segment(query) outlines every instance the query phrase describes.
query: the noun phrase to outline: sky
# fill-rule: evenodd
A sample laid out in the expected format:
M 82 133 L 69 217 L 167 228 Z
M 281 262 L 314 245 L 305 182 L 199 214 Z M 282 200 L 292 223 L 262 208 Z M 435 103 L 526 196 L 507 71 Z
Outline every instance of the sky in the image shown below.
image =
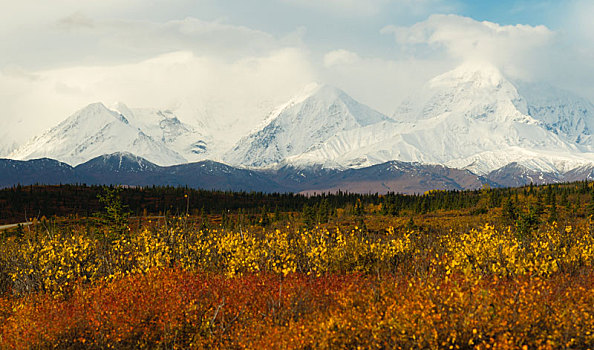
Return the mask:
M 494 64 L 511 79 L 548 83 L 568 89 L 594 101 L 594 20 L 594 1 L 588 0 L 485 0 L 59 0 L 0 0 L 3 10 L 0 15 L 0 154 L 49 128 L 90 103 L 102 102 L 109 106 L 121 102 L 131 107 L 147 107 L 173 110 L 182 120 L 224 130 L 233 124 L 238 135 L 251 129 L 272 110 L 300 92 L 312 82 L 336 86 L 360 101 L 390 116 L 401 101 L 431 78 L 469 60 Z

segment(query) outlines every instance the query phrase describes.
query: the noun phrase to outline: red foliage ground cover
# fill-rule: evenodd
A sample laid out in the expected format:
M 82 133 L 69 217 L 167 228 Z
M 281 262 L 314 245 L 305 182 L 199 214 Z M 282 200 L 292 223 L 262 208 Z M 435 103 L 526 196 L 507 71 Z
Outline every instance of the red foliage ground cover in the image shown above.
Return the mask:
M 48 294 L 39 293 L 18 299 L 0 298 L 0 349 L 48 348 L 73 349 L 104 349 L 170 348 L 271 349 L 405 348 L 592 348 L 594 343 L 594 273 L 588 270 L 571 277 L 559 274 L 546 278 L 526 276 L 511 278 L 484 277 L 471 280 L 463 276 L 414 278 L 393 275 L 380 278 L 355 274 L 312 277 L 301 274 L 292 274 L 284 278 L 270 274 L 246 275 L 232 278 L 177 269 L 163 269 L 124 277 L 115 281 L 74 287 L 69 294 L 58 299 Z

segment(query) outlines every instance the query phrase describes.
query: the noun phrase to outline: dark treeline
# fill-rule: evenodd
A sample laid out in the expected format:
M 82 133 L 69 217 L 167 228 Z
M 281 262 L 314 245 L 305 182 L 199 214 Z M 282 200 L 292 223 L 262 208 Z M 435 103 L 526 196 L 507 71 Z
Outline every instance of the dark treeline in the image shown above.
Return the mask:
M 357 194 L 340 191 L 332 194 L 318 194 L 309 196 L 291 193 L 232 192 L 199 190 L 182 187 L 125 187 L 120 189 L 119 196 L 132 214 L 137 216 L 156 215 L 171 215 L 240 214 L 301 212 L 309 220 L 325 222 L 329 216 L 335 215 L 337 209 L 345 209 L 350 214 L 357 216 L 366 213 L 371 205 L 378 209 L 378 214 L 393 216 L 430 213 L 439 210 L 469 210 L 471 214 L 487 213 L 491 208 L 502 208 L 503 216 L 510 220 L 516 220 L 522 215 L 548 215 L 549 220 L 554 220 L 560 209 L 578 215 L 589 215 L 594 213 L 594 192 L 590 182 L 583 181 L 575 183 L 496 189 L 486 187 L 480 190 L 464 191 L 430 191 L 422 195 L 384 194 Z M 103 208 L 97 196 L 105 191 L 104 186 L 70 185 L 46 186 L 34 185 L 30 186 L 16 186 L 0 190 L 0 223 L 22 222 L 26 219 L 57 216 L 63 217 L 74 216 L 83 217 L 92 216 Z
M 187 213 L 191 215 L 233 213 L 255 213 L 280 211 L 285 212 L 301 211 L 305 205 L 313 206 L 323 201 L 333 208 L 343 207 L 348 203 L 354 203 L 358 200 L 367 203 L 379 203 L 379 195 L 364 195 L 342 192 L 309 196 L 292 193 L 232 192 L 200 190 L 183 187 L 152 186 L 148 187 L 122 187 L 119 193 L 121 200 L 134 215 L 183 215 Z M 19 222 L 32 218 L 59 216 L 77 216 L 81 217 L 90 216 L 104 208 L 97 197 L 105 191 L 105 186 L 77 185 L 42 186 L 44 185 L 16 186 L 0 190 L 0 223 Z

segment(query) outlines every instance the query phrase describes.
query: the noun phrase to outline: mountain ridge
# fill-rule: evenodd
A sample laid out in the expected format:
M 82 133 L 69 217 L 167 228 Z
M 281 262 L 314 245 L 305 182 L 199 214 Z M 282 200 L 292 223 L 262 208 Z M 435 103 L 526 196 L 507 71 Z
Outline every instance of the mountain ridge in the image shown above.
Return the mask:
M 355 100 L 342 90 L 326 85 L 312 85 L 261 119 L 261 123 L 230 148 L 220 148 L 225 143 L 215 139 L 207 128 L 184 123 L 171 110 L 150 108 L 130 108 L 121 102 L 111 109 L 100 103 L 94 103 L 76 112 L 65 120 L 11 153 L 9 157 L 16 159 L 52 158 L 77 166 L 102 155 L 128 151 L 161 166 L 192 163 L 208 159 L 248 170 L 267 169 L 274 172 L 285 167 L 299 168 L 311 174 L 310 168 L 329 168 L 339 171 L 366 168 L 392 161 L 398 161 L 460 169 L 484 176 L 513 163 L 525 169 L 516 174 L 529 172 L 562 175 L 574 169 L 585 168 L 594 164 L 594 105 L 587 100 L 565 91 L 546 85 L 511 81 L 495 66 L 475 62 L 463 64 L 432 79 L 399 106 L 393 116 L 389 117 Z M 507 169 L 510 174 L 518 169 L 511 166 Z
M 9 157 L 15 159 L 29 159 L 45 157 L 56 159 L 72 165 L 78 165 L 98 156 L 115 152 L 129 152 L 140 155 L 160 164 L 171 164 L 187 162 L 187 160 L 177 152 L 166 146 L 163 142 L 156 140 L 140 128 L 132 124 L 128 118 L 122 114 L 108 108 L 101 102 L 91 104 L 76 112 L 65 120 L 41 135 L 32 139 L 28 142 L 11 153 Z
M 354 100 L 342 90 L 326 85 L 322 85 L 312 89 L 308 96 L 288 104 L 266 120 L 267 124 L 260 129 L 241 139 L 223 158 L 229 164 L 251 167 L 264 167 L 278 164 L 288 157 L 305 152 L 313 146 L 326 140 L 341 131 L 350 130 L 384 121 L 389 121 L 390 118 Z
M 429 165 L 420 163 L 393 161 L 362 168 L 338 170 L 321 167 L 302 168 L 286 166 L 274 170 L 268 169 L 254 170 L 238 168 L 209 160 L 170 166 L 159 166 L 133 154 L 122 152 L 103 155 L 75 167 L 68 164 L 47 158 L 23 161 L 7 159 L 0 159 L 0 187 L 9 187 L 17 185 L 82 183 L 90 185 L 165 186 L 187 186 L 193 188 L 209 190 L 272 192 L 317 193 L 342 191 L 358 193 L 385 193 L 392 192 L 414 194 L 423 193 L 430 190 L 458 190 L 479 189 L 486 185 L 493 187 L 523 186 L 531 183 L 538 184 L 555 183 L 565 181 L 575 181 L 594 178 L 594 166 L 578 168 L 561 175 L 543 172 L 536 172 L 517 164 L 508 165 L 485 176 L 476 175 L 469 171 L 451 168 L 441 165 Z
M 526 99 L 522 97 L 513 83 L 504 77 L 498 69 L 492 66 L 472 65 L 463 65 L 455 69 L 435 77 L 410 99 L 403 102 L 393 117 L 394 123 L 370 126 L 342 132 L 302 154 L 292 157 L 289 161 L 303 165 L 324 164 L 331 167 L 333 163 L 345 167 L 368 166 L 394 160 L 432 164 L 443 164 L 454 168 L 467 169 L 479 174 L 486 174 L 514 161 L 539 170 L 553 169 L 559 172 L 594 162 L 594 155 L 586 145 L 577 145 L 574 140 L 589 140 L 591 135 L 571 133 L 574 129 L 589 134 L 589 127 L 578 127 L 588 121 L 594 123 L 594 109 L 585 108 L 591 104 L 582 99 L 560 96 L 560 102 L 552 101 L 549 109 L 565 111 L 565 115 L 558 116 L 559 121 L 570 120 L 573 115 L 579 115 L 584 121 L 573 129 L 567 123 L 546 123 L 551 116 L 534 107 L 533 96 Z M 569 130 L 567 136 L 564 130 Z

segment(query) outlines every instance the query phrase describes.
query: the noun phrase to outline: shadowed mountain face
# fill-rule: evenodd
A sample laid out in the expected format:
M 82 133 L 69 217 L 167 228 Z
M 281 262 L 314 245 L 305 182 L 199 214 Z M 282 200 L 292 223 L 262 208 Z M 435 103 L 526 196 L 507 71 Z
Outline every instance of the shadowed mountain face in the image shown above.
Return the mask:
M 79 179 L 83 182 L 89 184 L 119 184 L 135 186 L 163 185 L 170 186 L 183 186 L 211 190 L 276 192 L 281 190 L 263 174 L 248 170 L 235 168 L 219 163 L 211 161 L 204 161 L 173 166 L 163 167 L 153 164 L 142 158 L 126 153 L 116 153 L 95 158 L 74 168 Z
M 486 177 L 493 183 L 495 183 L 505 187 L 517 187 L 527 185 L 531 183 L 537 185 L 555 183 L 566 181 L 571 181 L 569 180 L 565 180 L 563 175 L 558 174 L 532 170 L 516 163 L 512 163 L 490 173 Z
M 18 184 L 25 185 L 38 184 L 48 184 L 50 185 L 68 183 L 77 183 L 78 179 L 74 170 L 70 165 L 50 159 L 43 158 L 34 160 L 22 161 L 7 159 L 0 159 L 0 187 L 9 187 Z
M 469 171 L 453 169 L 438 165 L 424 165 L 416 163 L 410 163 L 393 161 L 361 169 L 351 169 L 331 174 L 315 179 L 306 184 L 304 191 L 309 193 L 313 191 L 322 192 L 334 192 L 338 190 L 345 190 L 362 193 L 377 193 L 395 192 L 412 194 L 419 193 L 434 189 L 447 190 L 477 189 L 487 182 L 485 179 L 473 174 Z
M 287 166 L 274 170 L 259 171 L 242 169 L 211 161 L 207 161 L 164 167 L 156 165 L 143 158 L 127 153 L 116 153 L 98 157 L 75 167 L 50 159 L 23 161 L 0 159 L 0 187 L 9 187 L 14 185 L 84 183 L 91 185 L 110 184 L 136 186 L 164 185 L 169 186 L 186 186 L 198 189 L 240 191 L 273 192 L 299 192 L 308 193 L 334 192 L 339 190 L 360 193 L 381 193 L 392 192 L 413 194 L 435 189 L 446 190 L 478 189 L 487 184 L 493 187 L 507 187 L 581 180 L 593 178 L 594 171 L 592 167 L 583 167 L 560 175 L 530 170 L 518 164 L 511 164 L 484 176 L 478 176 L 469 171 L 449 168 L 441 165 L 430 165 L 393 161 L 364 168 L 343 170 L 329 169 L 318 166 L 303 168 Z

